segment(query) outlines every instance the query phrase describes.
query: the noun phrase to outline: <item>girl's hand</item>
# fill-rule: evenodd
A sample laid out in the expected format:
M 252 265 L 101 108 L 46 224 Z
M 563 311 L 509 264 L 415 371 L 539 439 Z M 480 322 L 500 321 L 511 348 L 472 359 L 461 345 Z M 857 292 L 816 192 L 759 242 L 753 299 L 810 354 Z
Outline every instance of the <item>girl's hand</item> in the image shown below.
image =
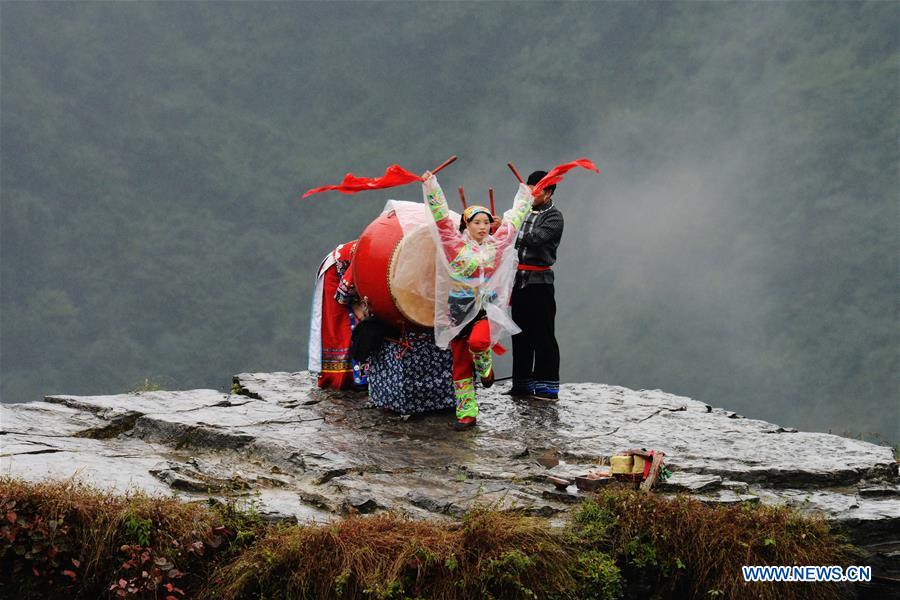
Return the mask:
M 433 177 L 433 175 L 431 171 L 426 170 L 423 174 L 422 177 L 423 183 L 427 182 L 429 179 Z

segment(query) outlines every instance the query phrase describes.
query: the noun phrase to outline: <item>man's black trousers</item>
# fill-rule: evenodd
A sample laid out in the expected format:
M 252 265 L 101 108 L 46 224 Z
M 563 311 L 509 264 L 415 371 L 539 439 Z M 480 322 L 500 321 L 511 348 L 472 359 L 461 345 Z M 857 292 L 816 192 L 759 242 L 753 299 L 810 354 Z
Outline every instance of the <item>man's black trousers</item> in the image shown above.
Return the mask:
M 556 309 L 554 284 L 533 284 L 523 287 L 515 287 L 512 294 L 512 318 L 523 331 L 512 337 L 513 347 L 513 382 L 540 381 L 559 381 L 560 356 L 558 343 L 555 337 L 555 319 Z

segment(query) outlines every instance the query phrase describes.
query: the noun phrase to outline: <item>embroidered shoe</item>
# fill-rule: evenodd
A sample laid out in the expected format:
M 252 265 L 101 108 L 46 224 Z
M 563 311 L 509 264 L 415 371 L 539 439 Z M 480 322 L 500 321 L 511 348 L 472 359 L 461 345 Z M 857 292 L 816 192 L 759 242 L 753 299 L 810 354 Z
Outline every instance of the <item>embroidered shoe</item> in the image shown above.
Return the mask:
M 456 421 L 457 422 L 453 424 L 453 428 L 457 431 L 462 431 L 470 429 L 476 426 L 477 422 L 475 417 L 464 417 Z
M 494 380 L 494 372 L 492 368 L 487 377 L 482 377 L 480 379 L 482 387 L 486 389 L 492 387 Z
M 544 392 L 536 392 L 530 396 L 532 399 L 551 402 L 558 402 L 558 395 Z

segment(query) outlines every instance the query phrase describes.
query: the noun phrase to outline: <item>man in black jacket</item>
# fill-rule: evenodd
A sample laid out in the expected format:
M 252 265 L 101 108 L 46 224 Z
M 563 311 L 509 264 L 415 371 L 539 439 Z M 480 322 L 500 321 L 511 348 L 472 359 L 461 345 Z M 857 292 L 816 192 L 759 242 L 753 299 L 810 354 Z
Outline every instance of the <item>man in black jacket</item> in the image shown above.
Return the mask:
M 523 331 L 513 337 L 513 386 L 507 393 L 514 396 L 528 396 L 538 399 L 552 401 L 558 400 L 560 355 L 555 333 L 556 306 L 554 294 L 554 274 L 551 267 L 556 262 L 556 254 L 563 232 L 563 216 L 552 200 L 557 185 L 550 185 L 543 190 L 534 199 L 533 209 L 520 230 L 516 243 L 519 264 L 511 300 L 513 319 Z M 535 171 L 528 177 L 527 184 L 532 187 L 546 175 L 546 171 Z

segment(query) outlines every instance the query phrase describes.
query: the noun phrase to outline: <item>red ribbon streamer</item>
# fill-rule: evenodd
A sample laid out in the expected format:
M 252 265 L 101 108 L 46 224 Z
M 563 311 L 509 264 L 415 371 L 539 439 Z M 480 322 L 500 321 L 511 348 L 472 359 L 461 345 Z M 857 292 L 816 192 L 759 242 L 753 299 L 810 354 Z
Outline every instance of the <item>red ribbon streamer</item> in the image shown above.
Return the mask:
M 599 173 L 599 169 L 593 162 L 586 158 L 580 158 L 571 162 L 558 165 L 549 171 L 532 189 L 532 195 L 537 195 L 542 190 L 548 186 L 556 184 L 563 180 L 565 174 L 569 171 L 576 167 L 581 167 Z
M 311 189 L 304 194 L 304 198 L 317 193 L 328 191 L 336 191 L 346 194 L 353 194 L 361 191 L 382 189 L 400 186 L 416 181 L 422 181 L 420 176 L 412 173 L 395 164 L 388 167 L 382 177 L 374 178 L 357 177 L 351 173 L 346 174 L 341 184 L 325 186 Z

